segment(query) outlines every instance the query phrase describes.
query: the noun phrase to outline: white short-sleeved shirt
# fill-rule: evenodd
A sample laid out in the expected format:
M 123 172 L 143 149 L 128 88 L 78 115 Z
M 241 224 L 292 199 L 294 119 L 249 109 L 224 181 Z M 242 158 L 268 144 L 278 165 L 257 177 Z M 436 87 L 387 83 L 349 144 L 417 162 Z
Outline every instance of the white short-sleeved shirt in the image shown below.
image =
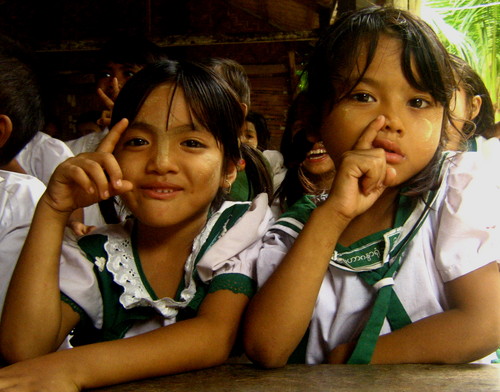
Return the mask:
M 473 152 L 458 154 L 449 161 L 449 170 L 441 185 L 439 194 L 423 225 L 408 246 L 400 269 L 395 278 L 394 288 L 406 311 L 413 322 L 423 318 L 449 309 L 444 290 L 444 284 L 495 261 L 500 261 L 500 177 L 498 173 L 500 162 L 500 147 L 498 141 L 494 141 L 487 147 L 497 151 L 486 158 L 484 154 Z M 375 293 L 374 289 L 366 285 L 355 273 L 335 267 L 331 262 L 320 289 L 310 326 L 306 357 L 306 363 L 315 364 L 324 362 L 329 352 L 340 344 L 352 341 L 358 337 L 369 316 Z M 257 266 L 257 276 L 259 287 L 263 284 L 275 269 L 295 240 L 297 232 L 287 227 L 275 225 L 266 235 Z M 391 332 L 386 319 L 380 334 Z
M 16 158 L 21 167 L 29 174 L 37 178 L 47 185 L 56 167 L 61 163 L 74 155 L 68 146 L 62 141 L 52 137 L 42 132 L 37 132 L 33 138 L 19 153 Z
M 98 332 L 103 334 L 99 339 L 106 340 L 137 335 L 176 322 L 179 314 L 189 308 L 196 308 L 209 290 L 226 289 L 251 295 L 255 288 L 254 279 L 255 265 L 262 243 L 262 238 L 272 221 L 272 215 L 267 204 L 267 196 L 262 194 L 252 202 L 225 202 L 219 211 L 212 215 L 203 230 L 194 240 L 192 252 L 185 265 L 184 287 L 175 298 L 157 298 L 144 275 L 134 244 L 133 221 L 129 220 L 121 224 L 104 226 L 79 240 L 69 239 L 64 243 L 61 261 L 60 285 L 64 300 L 89 321 Z M 237 216 L 243 214 L 228 230 L 225 211 Z M 215 243 L 205 250 L 204 243 L 212 243 L 215 238 Z
M 90 133 L 86 135 L 80 137 L 76 139 L 70 140 L 65 142 L 68 147 L 70 148 L 74 155 L 86 152 L 94 152 L 102 141 L 109 131 L 106 127 L 103 131 Z
M 4 302 L 7 289 L 15 266 L 29 229 L 37 202 L 45 190 L 44 184 L 36 178 L 29 175 L 0 170 L 0 285 L 0 316 Z

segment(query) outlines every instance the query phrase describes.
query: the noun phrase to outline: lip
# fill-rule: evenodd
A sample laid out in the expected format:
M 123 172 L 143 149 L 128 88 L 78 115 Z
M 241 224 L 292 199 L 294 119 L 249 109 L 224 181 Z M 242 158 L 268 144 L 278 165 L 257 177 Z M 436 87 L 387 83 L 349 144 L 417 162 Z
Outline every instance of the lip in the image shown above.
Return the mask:
M 328 155 L 327 156 L 327 151 L 324 149 L 321 148 L 319 149 L 310 150 L 306 155 L 306 159 L 313 162 L 317 162 L 321 160 L 326 159 Z
M 183 188 L 174 184 L 168 183 L 158 182 L 153 183 L 149 183 L 141 186 L 140 189 L 143 194 L 147 197 L 153 199 L 161 200 L 174 198 L 176 196 L 183 190 Z
M 376 139 L 372 144 L 374 148 L 381 148 L 385 150 L 386 158 L 386 162 L 392 164 L 402 163 L 401 162 L 406 159 L 405 155 L 397 144 L 387 139 Z

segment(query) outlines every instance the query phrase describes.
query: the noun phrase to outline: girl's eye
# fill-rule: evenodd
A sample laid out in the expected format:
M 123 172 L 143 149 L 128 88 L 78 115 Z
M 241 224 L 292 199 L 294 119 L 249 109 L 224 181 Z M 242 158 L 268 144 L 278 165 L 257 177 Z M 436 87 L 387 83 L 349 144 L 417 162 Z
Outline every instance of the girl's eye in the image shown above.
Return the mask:
M 134 138 L 129 140 L 124 143 L 125 146 L 130 146 L 134 147 L 141 146 L 149 144 L 150 143 L 146 140 L 141 138 Z
M 124 74 L 125 77 L 128 78 L 132 78 L 135 74 L 135 72 L 131 71 L 125 71 Z
M 370 94 L 366 93 L 356 93 L 351 96 L 351 98 L 359 102 L 374 102 L 375 100 Z
M 104 72 L 100 72 L 96 74 L 96 78 L 98 79 L 111 78 L 111 73 L 103 71 Z
M 421 98 L 415 98 L 409 101 L 409 106 L 416 108 L 425 108 L 431 105 L 431 104 L 428 100 Z
M 184 146 L 191 148 L 200 148 L 204 147 L 204 144 L 196 140 L 190 139 L 189 140 L 183 141 L 181 144 Z

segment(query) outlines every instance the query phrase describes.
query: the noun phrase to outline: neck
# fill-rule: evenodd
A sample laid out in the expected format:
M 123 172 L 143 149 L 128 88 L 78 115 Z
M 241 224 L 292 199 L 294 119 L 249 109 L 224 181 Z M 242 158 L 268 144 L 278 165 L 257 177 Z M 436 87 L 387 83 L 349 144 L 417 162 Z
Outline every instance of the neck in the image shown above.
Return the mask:
M 17 160 L 15 158 L 11 160 L 11 161 L 4 165 L 0 167 L 1 170 L 9 171 L 18 173 L 27 174 L 25 170 L 21 167 Z
M 167 297 L 174 297 L 184 274 L 185 263 L 192 251 L 192 245 L 195 238 L 201 231 L 206 221 L 206 217 L 203 221 L 200 219 L 189 224 L 177 225 L 175 227 L 161 228 L 147 226 L 137 221 L 137 245 L 142 267 L 145 274 L 151 286 L 160 298 Z
M 201 231 L 206 222 L 206 218 L 187 224 L 185 224 L 166 227 L 153 227 L 145 225 L 138 221 L 136 222 L 137 226 L 137 243 L 139 249 L 160 249 L 164 250 L 167 248 L 174 250 L 179 250 L 183 249 L 189 252 L 195 238 Z
M 339 238 L 339 243 L 344 246 L 348 246 L 361 239 L 367 236 L 393 227 L 397 209 L 397 200 L 400 190 L 401 189 L 395 187 L 393 188 L 387 188 L 384 192 L 370 208 L 362 214 L 353 219 L 349 225 Z

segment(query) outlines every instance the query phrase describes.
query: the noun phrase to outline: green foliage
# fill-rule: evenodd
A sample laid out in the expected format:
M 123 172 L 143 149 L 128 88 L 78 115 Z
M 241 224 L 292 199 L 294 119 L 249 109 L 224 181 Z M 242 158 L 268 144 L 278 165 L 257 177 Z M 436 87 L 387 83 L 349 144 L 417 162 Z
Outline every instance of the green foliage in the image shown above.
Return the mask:
M 499 74 L 500 64 L 500 2 L 495 2 L 491 0 L 422 0 L 421 15 L 435 30 L 448 50 L 466 60 L 482 78 L 490 93 L 497 112 L 497 122 L 499 119 L 499 105 L 498 98 L 500 94 L 500 78 Z

